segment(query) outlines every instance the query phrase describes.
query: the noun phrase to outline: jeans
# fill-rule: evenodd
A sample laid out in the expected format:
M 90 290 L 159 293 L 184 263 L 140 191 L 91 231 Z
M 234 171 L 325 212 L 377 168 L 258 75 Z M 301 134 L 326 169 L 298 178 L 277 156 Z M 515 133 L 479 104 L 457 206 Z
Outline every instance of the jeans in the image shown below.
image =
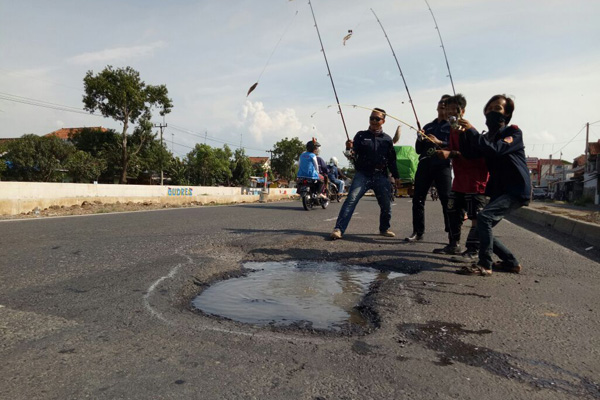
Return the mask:
M 519 263 L 514 255 L 499 240 L 493 236 L 492 228 L 498 224 L 506 215 L 526 204 L 526 200 L 507 194 L 504 194 L 490 201 L 490 203 L 480 211 L 477 217 L 477 224 L 480 243 L 478 264 L 483 267 L 489 269 L 492 265 L 492 253 L 496 254 L 501 260 L 516 267 Z
M 412 216 L 413 218 L 413 232 L 422 235 L 425 230 L 425 205 L 426 197 L 433 182 L 435 184 L 443 210 L 445 231 L 450 232 L 447 210 L 448 199 L 451 189 L 451 183 L 452 179 L 451 172 L 451 167 L 443 167 L 431 168 L 429 164 L 429 160 L 422 160 L 419 164 L 415 176 L 415 188 L 413 198 Z
M 331 181 L 337 185 L 338 189 L 338 193 L 340 193 L 340 194 L 344 192 L 344 189 L 345 185 L 343 180 L 339 179 L 332 179 Z
M 343 204 L 334 229 L 340 229 L 343 234 L 348 225 L 359 200 L 365 194 L 367 190 L 372 189 L 375 193 L 380 209 L 380 215 L 379 228 L 380 232 L 386 231 L 390 228 L 391 210 L 389 188 L 389 182 L 387 174 L 382 172 L 364 173 L 366 172 L 357 171 L 348 192 L 347 198 Z

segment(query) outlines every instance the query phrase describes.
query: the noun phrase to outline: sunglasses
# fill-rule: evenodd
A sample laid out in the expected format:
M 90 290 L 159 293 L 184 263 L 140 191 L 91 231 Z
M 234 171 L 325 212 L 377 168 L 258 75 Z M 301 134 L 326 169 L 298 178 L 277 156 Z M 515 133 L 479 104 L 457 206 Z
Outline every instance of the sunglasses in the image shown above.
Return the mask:
M 375 121 L 378 122 L 384 119 L 385 118 L 375 117 L 377 116 L 372 116 L 369 118 L 371 121 Z

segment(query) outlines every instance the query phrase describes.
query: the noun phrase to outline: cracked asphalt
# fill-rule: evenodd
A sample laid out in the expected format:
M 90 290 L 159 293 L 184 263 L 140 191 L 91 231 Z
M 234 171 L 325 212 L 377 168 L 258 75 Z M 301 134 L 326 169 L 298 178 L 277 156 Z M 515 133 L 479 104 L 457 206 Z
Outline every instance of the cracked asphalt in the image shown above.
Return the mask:
M 431 253 L 445 242 L 439 202 L 427 202 L 425 241 L 405 244 L 402 239 L 411 232 L 411 199 L 395 200 L 392 225 L 396 239 L 377 236 L 378 207 L 374 198 L 364 198 L 360 203 L 343 240 L 332 242 L 328 240 L 341 204 L 335 203 L 326 208 L 305 212 L 298 201 L 84 216 L 0 221 L 0 396 L 4 399 L 392 399 L 600 399 L 600 321 L 599 314 L 600 252 L 569 237 L 519 220 L 503 221 L 495 230 L 525 266 L 520 275 L 495 272 L 490 278 L 459 276 L 446 256 Z M 203 316 L 191 309 L 189 301 L 211 282 L 239 275 L 243 261 L 285 261 L 298 259 L 342 262 L 409 274 L 383 282 L 373 294 L 371 307 L 380 319 L 379 327 L 369 334 L 331 334 L 304 329 L 271 329 Z

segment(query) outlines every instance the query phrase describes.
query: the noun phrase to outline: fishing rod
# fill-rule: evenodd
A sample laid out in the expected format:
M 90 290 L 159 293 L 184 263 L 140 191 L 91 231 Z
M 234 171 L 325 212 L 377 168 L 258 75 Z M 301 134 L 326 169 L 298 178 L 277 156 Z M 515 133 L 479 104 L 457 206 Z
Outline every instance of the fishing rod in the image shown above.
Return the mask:
M 434 21 L 435 27 L 436 31 L 437 30 L 444 56 L 446 64 L 448 71 L 448 76 L 450 80 L 452 88 L 453 94 L 456 95 L 456 94 L 452 77 L 451 73 L 447 56 L 439 27 L 438 27 L 436 19 L 432 10 L 427 0 L 424 0 L 431 14 Z
M 350 140 L 344 117 L 342 111 L 339 101 L 337 93 L 332 76 L 326 55 L 321 38 L 319 30 L 313 8 L 311 1 L 309 0 L 308 3 L 310 7 L 313 18 L 321 47 L 321 50 L 324 56 L 324 57 L 328 72 L 328 75 L 330 79 L 338 107 L 339 111 L 342 121 L 347 139 Z
M 418 130 L 421 130 L 421 125 L 418 118 L 414 105 L 413 101 L 408 88 L 407 83 L 404 76 L 398 60 L 395 53 L 388 36 L 382 24 L 374 10 L 371 7 L 372 12 L 380 26 L 389 45 L 399 70 L 401 76 L 404 83 L 405 88 L 407 92 L 412 109 L 415 116 L 416 121 Z
M 432 142 L 436 148 L 441 150 L 442 148 L 436 143 L 428 136 L 424 134 L 423 130 L 415 128 L 415 127 L 399 118 L 390 114 L 386 113 L 386 117 L 389 117 L 399 122 L 404 125 L 413 130 L 424 140 Z M 372 111 L 375 108 L 371 107 L 367 107 L 355 104 L 339 104 L 338 102 L 337 106 L 339 107 L 343 106 L 347 107 L 358 108 Z M 325 107 L 328 109 L 335 105 L 329 105 Z M 311 119 L 316 113 L 318 112 L 311 113 Z

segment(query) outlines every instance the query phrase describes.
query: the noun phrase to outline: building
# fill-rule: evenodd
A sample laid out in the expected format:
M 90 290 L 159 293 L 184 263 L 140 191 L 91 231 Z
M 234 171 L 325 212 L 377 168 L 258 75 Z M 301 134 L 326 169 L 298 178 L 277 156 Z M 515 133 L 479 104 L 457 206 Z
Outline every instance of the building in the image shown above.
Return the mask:
M 53 137 L 51 136 L 57 137 L 62 140 L 65 141 L 69 140 L 72 136 L 82 131 L 83 129 L 98 130 L 102 132 L 107 132 L 108 129 L 101 126 L 97 127 L 90 127 L 68 128 L 63 128 L 44 135 L 44 137 Z
M 600 172 L 600 157 L 597 156 L 600 154 L 600 139 L 596 142 L 591 142 L 587 143 L 587 157 L 583 173 L 583 197 L 586 198 L 592 199 L 596 205 L 600 204 L 600 190 L 598 170 Z

